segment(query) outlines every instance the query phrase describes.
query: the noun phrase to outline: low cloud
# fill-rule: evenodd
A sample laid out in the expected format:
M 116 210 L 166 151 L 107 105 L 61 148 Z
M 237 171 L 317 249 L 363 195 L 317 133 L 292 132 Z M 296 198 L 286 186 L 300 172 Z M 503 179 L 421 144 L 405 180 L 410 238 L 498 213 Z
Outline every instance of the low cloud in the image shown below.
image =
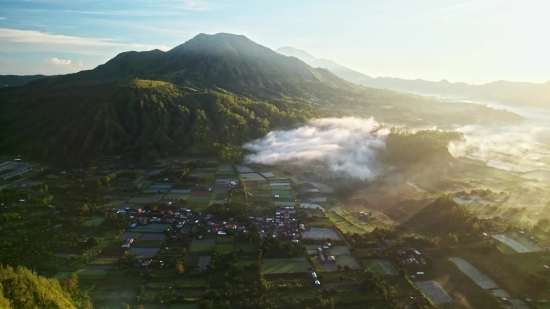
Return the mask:
M 4 28 L 0 28 L 0 52 L 48 51 L 51 52 L 72 52 L 93 55 L 110 55 L 126 51 L 142 51 L 156 49 L 167 50 L 166 46 L 162 45 L 127 44 L 118 42 L 112 39 L 106 38 L 89 38 L 48 33 L 34 30 L 21 30 Z
M 6 18 L 4 17 L 0 17 L 0 20 L 6 20 Z
M 264 164 L 272 164 L 284 162 L 296 162 L 319 161 L 326 162 L 333 172 L 345 172 L 351 176 L 364 179 L 376 176 L 381 172 L 382 168 L 375 155 L 379 149 L 385 148 L 385 139 L 390 130 L 384 129 L 378 130 L 380 124 L 372 118 L 368 119 L 349 117 L 343 118 L 327 118 L 310 120 L 304 125 L 296 129 L 283 131 L 272 131 L 262 138 L 246 144 L 242 147 L 255 153 L 246 156 L 245 161 Z
M 71 60 L 67 60 L 55 58 L 52 58 L 48 61 L 53 64 L 55 65 L 64 66 L 69 66 L 71 64 Z
M 541 138 L 550 135 L 550 128 L 536 125 L 527 125 L 495 126 L 496 127 L 473 125 L 459 128 L 455 130 L 464 133 L 465 137 L 465 141 L 451 142 L 448 148 L 450 153 L 455 157 L 462 157 L 467 156 L 484 161 L 495 160 L 500 160 L 514 162 L 522 160 L 526 153 L 535 150 L 538 146 Z

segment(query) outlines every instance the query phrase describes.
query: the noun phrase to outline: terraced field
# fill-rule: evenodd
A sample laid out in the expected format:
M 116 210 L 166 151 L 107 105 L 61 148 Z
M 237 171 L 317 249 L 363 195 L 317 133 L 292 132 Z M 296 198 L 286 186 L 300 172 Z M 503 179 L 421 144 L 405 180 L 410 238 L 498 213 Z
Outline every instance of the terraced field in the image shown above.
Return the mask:
M 461 271 L 483 289 L 494 289 L 499 287 L 497 283 L 495 282 L 472 265 L 466 261 L 460 258 L 456 257 L 452 257 L 451 260 L 453 260 Z

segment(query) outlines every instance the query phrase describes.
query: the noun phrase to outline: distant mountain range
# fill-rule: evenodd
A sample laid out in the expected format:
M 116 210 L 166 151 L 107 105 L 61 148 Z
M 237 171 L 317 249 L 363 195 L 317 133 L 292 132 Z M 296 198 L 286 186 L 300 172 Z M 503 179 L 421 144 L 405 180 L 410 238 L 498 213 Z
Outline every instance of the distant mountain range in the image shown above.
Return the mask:
M 482 85 L 472 85 L 465 83 L 451 83 L 446 80 L 435 82 L 418 79 L 414 80 L 386 77 L 373 78 L 367 75 L 358 72 L 341 65 L 331 60 L 323 59 L 319 59 L 304 51 L 290 47 L 283 47 L 275 50 L 284 55 L 296 57 L 314 67 L 326 68 L 338 76 L 351 82 L 368 87 L 382 88 L 425 95 L 432 95 L 462 99 L 490 101 L 494 101 L 506 104 L 546 108 L 550 108 L 550 81 L 546 83 L 542 84 L 518 82 L 498 81 Z
M 13 87 L 22 86 L 27 84 L 35 80 L 41 79 L 46 77 L 48 76 L 42 75 L 28 75 L 24 76 L 14 75 L 0 75 L 0 88 L 5 87 Z

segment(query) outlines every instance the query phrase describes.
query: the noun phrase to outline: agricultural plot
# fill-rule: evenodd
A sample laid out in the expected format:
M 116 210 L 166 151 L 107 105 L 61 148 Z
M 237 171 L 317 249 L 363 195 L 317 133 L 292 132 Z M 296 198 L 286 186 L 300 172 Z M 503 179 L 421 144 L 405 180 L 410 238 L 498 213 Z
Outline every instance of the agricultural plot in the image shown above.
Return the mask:
M 354 258 L 350 255 L 345 254 L 343 255 L 334 256 L 336 260 L 335 263 L 323 263 L 322 266 L 323 270 L 332 271 L 338 270 L 337 269 L 337 265 L 339 264 L 343 266 L 347 266 L 351 269 L 354 270 L 361 269 L 361 267 Z
M 189 303 L 191 304 L 187 304 L 183 303 L 185 304 L 174 304 L 170 305 L 169 309 L 198 309 L 200 308 L 199 304 L 195 304 Z
M 241 178 L 245 181 L 265 181 L 265 180 L 261 175 L 254 173 L 248 173 L 244 174 L 241 174 Z
M 140 240 L 157 240 L 161 241 L 166 239 L 166 237 L 164 234 L 152 233 L 143 233 L 140 238 Z
M 150 224 L 148 225 L 140 225 L 132 229 L 133 232 L 150 233 L 161 233 L 167 229 L 170 225 L 171 224 Z
M 237 165 L 236 167 L 238 172 L 241 173 L 254 173 L 254 170 L 251 169 L 247 167 L 243 166 L 241 166 Z
M 267 178 L 272 178 L 277 177 L 271 172 L 265 172 L 263 173 L 259 173 L 263 176 Z
M 210 199 L 211 193 L 210 191 L 195 191 L 189 196 L 189 200 L 194 199 L 206 199 L 204 198 Z
M 129 203 L 142 204 L 147 204 L 160 201 L 163 196 L 164 195 L 157 195 L 153 197 L 133 197 L 128 201 Z
M 189 198 L 188 200 L 188 204 L 209 204 L 210 202 L 210 198 Z
M 137 239 L 141 237 L 142 235 L 142 233 L 132 232 L 125 232 L 120 235 L 120 238 L 125 239 L 129 239 L 127 238 L 133 239 Z
M 493 235 L 493 238 L 503 243 L 519 253 L 534 252 L 543 251 L 544 249 L 539 246 L 531 241 L 526 237 L 518 234 L 514 232 L 510 233 Z
M 171 193 L 164 196 L 164 200 L 187 201 L 190 195 L 188 194 L 173 194 Z
M 294 198 L 291 191 L 283 190 L 272 190 L 273 197 L 283 199 L 294 199 Z
M 151 240 L 139 239 L 131 245 L 136 248 L 159 248 L 160 246 L 161 241 L 159 240 Z
M 274 201 L 274 205 L 277 206 L 295 206 L 296 203 L 294 202 L 290 202 L 278 201 Z
M 362 262 L 367 269 L 371 270 L 380 276 L 395 275 L 399 275 L 399 272 L 388 259 L 368 259 L 367 260 L 363 260 Z
M 98 226 L 105 221 L 105 218 L 95 217 L 91 219 L 82 223 L 83 226 L 90 227 Z
M 220 183 L 222 184 L 216 183 L 213 187 L 213 193 L 227 193 L 228 191 L 228 185 L 226 184 Z
M 317 189 L 321 192 L 324 193 L 332 193 L 335 191 L 332 188 L 324 184 L 318 183 L 310 183 Z
M 77 275 L 80 280 L 100 280 L 105 279 L 107 275 L 107 271 L 105 270 L 86 270 L 85 269 L 77 271 Z
M 443 288 L 439 283 L 433 280 L 429 280 L 431 281 L 417 282 L 414 284 L 424 292 L 424 293 L 434 304 L 438 305 L 452 301 L 452 299 Z
M 119 259 L 115 258 L 95 258 L 88 263 L 90 265 L 113 265 Z
M 262 260 L 262 273 L 267 274 L 294 273 L 307 272 L 310 265 L 305 258 L 288 258 L 286 259 L 266 259 Z
M 193 241 L 189 248 L 190 254 L 199 255 L 203 255 L 210 254 L 212 251 L 212 247 L 214 244 L 214 240 L 193 240 Z
M 135 254 L 138 258 L 151 258 L 161 249 L 159 248 L 132 248 L 129 250 L 129 254 L 131 255 Z
M 329 228 L 317 228 L 313 227 L 308 231 L 306 231 L 302 233 L 302 237 L 306 239 L 314 239 L 325 240 L 329 238 L 333 240 L 342 240 L 338 233 L 333 230 Z
M 210 266 L 211 258 L 213 257 L 209 256 L 201 256 L 198 263 L 197 267 L 199 270 L 200 271 L 206 271 L 208 266 L 209 264 Z
M 456 257 L 452 257 L 451 260 L 453 260 L 461 271 L 483 289 L 494 289 L 500 287 L 496 283 L 487 276 L 479 271 L 479 270 L 466 261 L 460 258 Z
M 226 254 L 232 252 L 230 251 L 234 251 L 234 245 L 232 244 L 217 244 L 216 247 L 216 252 L 220 253 L 221 254 Z

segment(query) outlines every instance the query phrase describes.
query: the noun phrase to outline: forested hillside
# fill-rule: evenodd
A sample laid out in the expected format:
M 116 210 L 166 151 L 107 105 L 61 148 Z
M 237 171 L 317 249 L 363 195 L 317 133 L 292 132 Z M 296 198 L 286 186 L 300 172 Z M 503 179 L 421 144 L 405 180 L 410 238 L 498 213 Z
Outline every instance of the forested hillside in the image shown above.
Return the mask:
M 58 280 L 45 278 L 23 267 L 19 267 L 16 269 L 9 267 L 4 267 L 0 265 L 0 309 L 33 309 L 37 308 L 46 309 L 72 309 L 76 308 L 70 298 L 70 293 L 62 288 Z M 91 307 L 81 307 L 85 309 Z

